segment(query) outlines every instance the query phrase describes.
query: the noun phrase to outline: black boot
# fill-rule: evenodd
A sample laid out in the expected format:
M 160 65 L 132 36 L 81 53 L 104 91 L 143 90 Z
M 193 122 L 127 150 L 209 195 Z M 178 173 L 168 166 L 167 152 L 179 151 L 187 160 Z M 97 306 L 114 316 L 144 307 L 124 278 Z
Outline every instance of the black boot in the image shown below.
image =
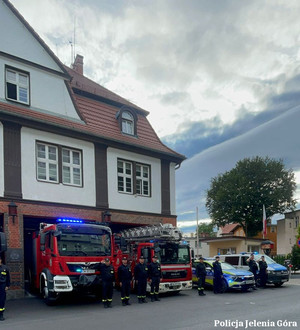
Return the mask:
M 104 308 L 108 308 L 108 304 L 105 300 L 105 302 L 103 302 Z
M 151 302 L 154 302 L 155 300 L 154 295 L 151 295 Z
M 142 298 L 138 298 L 138 303 L 141 304 L 143 303 Z
M 158 294 L 155 294 L 155 301 L 160 301 L 159 297 L 158 299 Z
M 110 308 L 112 308 L 111 304 L 113 303 L 110 301 L 107 302 L 107 307 Z
M 199 295 L 201 296 L 205 296 L 206 294 L 202 291 L 204 290 L 200 290 Z
M 5 319 L 3 315 L 3 312 L 0 312 L 0 321 L 4 321 Z
M 149 302 L 145 299 L 147 298 L 142 298 L 142 302 L 144 303 L 148 303 Z

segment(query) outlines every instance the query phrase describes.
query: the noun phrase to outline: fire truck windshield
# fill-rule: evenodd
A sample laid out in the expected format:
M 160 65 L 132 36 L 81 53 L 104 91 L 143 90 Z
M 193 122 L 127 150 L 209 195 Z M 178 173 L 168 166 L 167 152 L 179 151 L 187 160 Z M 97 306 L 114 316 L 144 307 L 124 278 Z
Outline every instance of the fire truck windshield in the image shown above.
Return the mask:
M 73 225 L 67 224 L 69 225 L 60 225 L 58 228 L 60 233 L 57 237 L 57 243 L 60 256 L 107 256 L 111 254 L 111 235 L 110 231 L 104 230 L 95 226 Z
M 160 259 L 161 264 L 185 264 L 190 263 L 190 250 L 188 245 L 181 245 L 175 244 L 169 243 L 171 244 L 159 245 L 160 249 L 159 253 Z

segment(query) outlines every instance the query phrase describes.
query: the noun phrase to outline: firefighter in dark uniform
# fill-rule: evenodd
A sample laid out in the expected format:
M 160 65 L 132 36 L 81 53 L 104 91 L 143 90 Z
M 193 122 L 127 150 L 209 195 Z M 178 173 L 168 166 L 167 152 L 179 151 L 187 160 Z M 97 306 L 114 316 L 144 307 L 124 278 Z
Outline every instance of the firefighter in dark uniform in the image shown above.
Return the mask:
M 265 258 L 263 255 L 259 261 L 259 270 L 260 286 L 264 288 L 266 287 L 267 279 L 267 268 L 268 266 L 265 260 Z
M 158 259 L 156 255 L 154 257 L 153 255 L 152 261 L 149 266 L 148 269 L 149 269 L 148 273 L 149 279 L 150 277 L 151 289 L 150 293 L 151 297 L 151 300 L 152 302 L 161 300 L 158 297 L 159 291 L 159 287 L 160 281 L 162 277 L 161 268 L 160 264 L 158 263 Z
M 122 264 L 118 269 L 118 276 L 120 284 L 121 290 L 121 298 L 122 304 L 123 306 L 130 305 L 129 301 L 130 297 L 132 275 L 131 270 L 129 265 L 128 267 L 128 261 L 126 257 L 122 257 Z
M 197 263 L 196 270 L 196 275 L 198 279 L 198 292 L 199 296 L 205 296 L 204 289 L 206 274 L 206 269 L 205 265 L 203 261 L 204 261 L 203 257 L 200 257 L 199 259 L 199 263 Z
M 253 289 L 256 290 L 256 286 L 257 280 L 258 274 L 257 276 L 258 267 L 256 262 L 254 258 L 254 254 L 251 254 L 249 258 L 246 260 L 249 266 L 249 271 L 253 273 L 255 281 L 255 285 L 254 285 Z
M 135 267 L 134 270 L 134 276 L 136 281 L 137 287 L 137 292 L 138 302 L 141 303 L 147 303 L 146 298 L 146 292 L 148 273 L 148 267 L 145 263 L 144 257 L 140 255 L 139 262 Z
M 2 259 L 0 255 L 0 321 L 4 321 L 4 319 L 5 319 L 3 315 L 5 310 L 6 292 L 8 289 L 10 285 L 10 274 L 8 269 L 6 265 L 2 264 Z
M 97 266 L 97 270 L 100 270 L 101 274 L 102 284 L 102 301 L 105 309 L 106 308 L 111 308 L 113 292 L 113 284 L 115 280 L 114 268 L 113 267 L 110 263 L 110 258 L 106 258 Z
M 221 288 L 222 290 L 222 284 L 223 274 L 220 262 L 219 261 L 220 257 L 218 256 L 216 256 L 216 259 L 214 263 L 213 264 L 213 269 L 214 273 L 213 284 L 214 292 L 215 294 L 220 293 L 222 293 Z

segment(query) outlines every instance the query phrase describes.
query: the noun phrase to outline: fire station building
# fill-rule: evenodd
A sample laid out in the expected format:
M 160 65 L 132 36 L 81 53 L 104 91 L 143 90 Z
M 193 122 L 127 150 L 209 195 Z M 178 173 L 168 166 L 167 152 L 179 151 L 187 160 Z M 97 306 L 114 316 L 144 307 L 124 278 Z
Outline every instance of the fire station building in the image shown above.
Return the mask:
M 96 83 L 84 76 L 83 57 L 78 54 L 71 68 L 65 66 L 61 62 L 8 0 L 0 0 L 0 230 L 6 233 L 8 249 L 3 255 L 4 261 L 10 268 L 12 285 L 9 293 L 10 297 L 23 297 L 28 280 L 27 267 L 32 254 L 32 233 L 38 229 L 41 222 L 53 223 L 59 218 L 67 218 L 110 222 L 113 231 L 118 231 L 127 227 L 147 224 L 170 223 L 176 226 L 175 201 L 175 170 L 185 158 L 167 147 L 161 142 L 147 119 L 148 112 Z

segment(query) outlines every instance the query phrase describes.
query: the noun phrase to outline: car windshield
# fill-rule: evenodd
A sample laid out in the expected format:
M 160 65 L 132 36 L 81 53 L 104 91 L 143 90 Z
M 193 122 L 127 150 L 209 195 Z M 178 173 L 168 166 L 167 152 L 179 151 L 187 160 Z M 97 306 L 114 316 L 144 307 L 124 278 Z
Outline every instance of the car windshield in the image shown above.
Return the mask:
M 234 267 L 230 264 L 226 262 L 221 262 L 221 266 L 222 270 L 228 270 L 237 269 Z
M 61 233 L 57 237 L 57 243 L 60 256 L 107 256 L 111 254 L 111 236 L 109 231 L 98 228 L 95 226 L 91 227 L 77 226 L 73 226 L 70 225 L 66 226 L 60 226 Z
M 190 253 L 189 246 L 187 245 L 182 245 L 171 243 L 167 244 L 158 246 L 160 247 L 159 257 L 160 255 L 160 260 L 161 264 L 182 264 L 182 263 L 186 264 L 190 262 Z
M 276 263 L 273 259 L 266 255 L 258 254 L 255 255 L 255 260 L 258 261 L 263 255 L 265 258 L 265 260 L 268 265 L 271 264 L 276 264 Z

